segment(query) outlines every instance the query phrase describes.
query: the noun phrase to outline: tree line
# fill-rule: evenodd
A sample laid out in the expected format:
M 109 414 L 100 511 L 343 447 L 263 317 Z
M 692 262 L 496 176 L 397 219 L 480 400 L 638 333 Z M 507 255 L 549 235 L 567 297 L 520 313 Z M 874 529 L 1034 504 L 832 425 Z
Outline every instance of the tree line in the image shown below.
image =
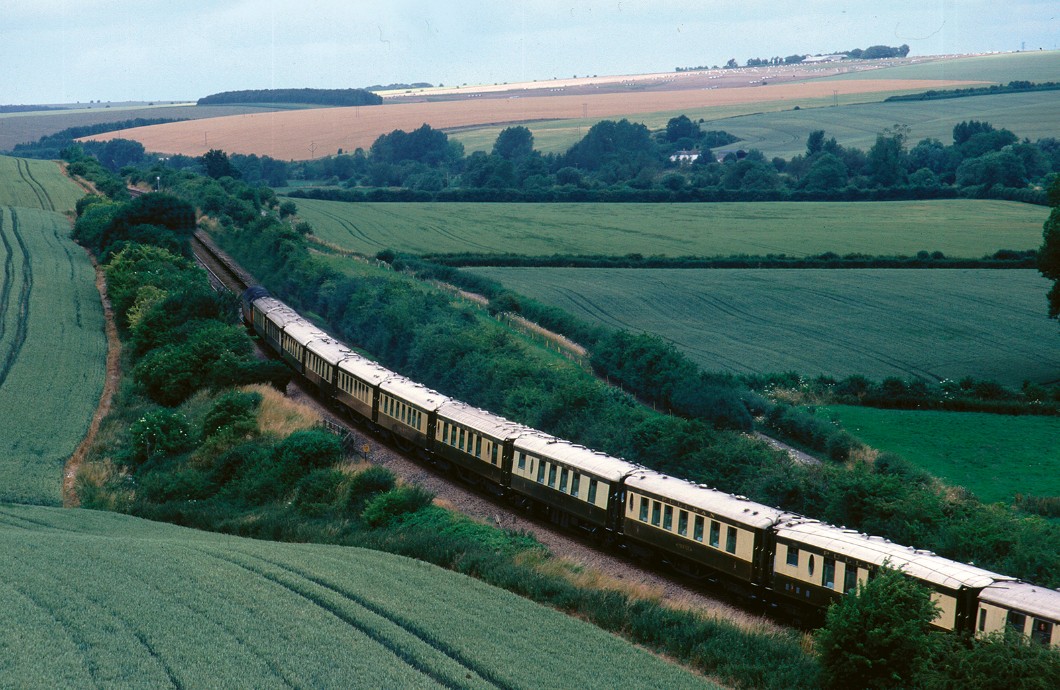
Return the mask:
M 368 90 L 350 88 L 342 89 L 291 88 L 293 89 L 267 89 L 230 91 L 213 94 L 199 98 L 196 105 L 269 104 L 308 104 L 330 106 L 350 106 L 377 105 L 382 103 L 382 98 Z

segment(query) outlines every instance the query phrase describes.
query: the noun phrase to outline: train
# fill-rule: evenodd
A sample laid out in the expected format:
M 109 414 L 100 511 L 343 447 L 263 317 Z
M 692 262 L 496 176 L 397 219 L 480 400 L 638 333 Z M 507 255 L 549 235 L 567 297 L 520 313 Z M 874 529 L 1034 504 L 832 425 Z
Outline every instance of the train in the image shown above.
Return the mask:
M 581 530 L 602 542 L 619 547 L 639 560 L 657 562 L 692 577 L 711 579 L 752 598 L 799 612 L 800 620 L 822 620 L 827 607 L 871 578 L 886 564 L 927 587 L 939 610 L 933 627 L 969 634 L 988 633 L 1009 626 L 1046 645 L 1060 645 L 1060 592 L 852 530 L 838 527 L 662 473 L 554 436 L 451 398 L 392 371 L 350 349 L 259 286 L 251 286 L 241 296 L 242 317 L 248 329 L 348 419 L 392 440 L 398 447 L 522 507 L 536 509 L 559 525 Z

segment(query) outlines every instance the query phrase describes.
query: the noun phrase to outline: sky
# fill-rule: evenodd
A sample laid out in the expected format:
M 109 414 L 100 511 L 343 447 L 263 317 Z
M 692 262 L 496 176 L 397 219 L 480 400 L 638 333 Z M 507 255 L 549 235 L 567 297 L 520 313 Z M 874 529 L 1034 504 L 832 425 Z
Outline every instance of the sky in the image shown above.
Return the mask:
M 748 58 L 824 53 L 873 45 L 910 45 L 912 56 L 1060 48 L 1060 2 L 1053 0 L 887 0 L 878 2 L 661 0 L 557 1 L 289 0 L 0 0 L 0 104 L 194 100 L 219 91 L 270 88 L 345 88 L 394 83 L 486 84 L 593 75 L 665 72 L 680 66 L 719 65 L 734 57 L 742 65 Z

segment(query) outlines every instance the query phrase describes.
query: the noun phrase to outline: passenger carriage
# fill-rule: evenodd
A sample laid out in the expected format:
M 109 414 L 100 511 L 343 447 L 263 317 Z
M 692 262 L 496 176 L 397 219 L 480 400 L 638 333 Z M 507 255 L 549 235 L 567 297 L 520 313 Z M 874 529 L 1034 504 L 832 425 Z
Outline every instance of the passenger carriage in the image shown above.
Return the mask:
M 931 597 L 941 610 L 932 625 L 943 630 L 971 631 L 980 590 L 998 581 L 1013 580 L 1008 577 L 938 556 L 932 553 L 892 543 L 885 539 L 807 519 L 800 519 L 779 526 L 776 530 L 776 547 L 773 566 L 773 589 L 778 593 L 816 608 L 823 609 L 872 577 L 885 563 L 927 586 L 931 591 Z
M 375 423 L 393 436 L 397 444 L 407 450 L 413 447 L 425 450 L 429 449 L 433 428 L 434 414 L 449 398 L 405 377 L 395 374 L 380 383 L 377 392 Z
M 494 487 L 508 488 L 512 463 L 512 442 L 514 438 L 531 430 L 522 425 L 459 401 L 450 400 L 438 407 L 431 449 L 435 457 L 435 462 L 443 466 L 455 466 L 459 474 L 466 479 L 486 478 Z
M 595 533 L 605 529 L 614 530 L 620 522 L 623 502 L 623 478 L 638 469 L 638 465 L 572 443 L 535 430 L 530 430 L 512 441 L 511 489 L 516 493 L 527 497 L 548 508 L 555 522 L 580 527 Z
M 357 356 L 342 343 L 322 334 L 323 336 L 309 341 L 305 347 L 304 372 L 305 377 L 330 399 L 335 399 L 338 365 L 345 360 Z
M 283 328 L 280 338 L 280 356 L 287 363 L 299 374 L 308 377 L 306 363 L 307 346 L 314 341 L 321 341 L 330 339 L 326 333 L 307 320 L 303 320 L 288 322 Z
M 340 362 L 337 367 L 336 378 L 335 399 L 349 411 L 351 418 L 371 424 L 376 424 L 377 396 L 379 385 L 384 381 L 398 375 L 379 364 L 351 352 L 350 356 Z
M 626 478 L 625 520 L 622 527 L 626 537 L 668 554 L 675 567 L 693 575 L 703 575 L 710 571 L 727 575 L 754 585 L 768 584 L 771 550 L 771 528 L 787 514 L 782 511 L 736 496 L 648 470 L 642 470 Z
M 278 300 L 266 296 L 254 300 L 251 307 L 252 313 L 252 325 L 254 330 L 274 352 L 280 353 L 282 349 L 282 337 L 285 327 L 290 324 L 305 322 L 297 312 Z
M 1007 626 L 1045 645 L 1060 646 L 1060 591 L 1022 582 L 999 582 L 984 588 L 980 594 L 976 628 L 977 633 L 983 634 L 1000 630 Z

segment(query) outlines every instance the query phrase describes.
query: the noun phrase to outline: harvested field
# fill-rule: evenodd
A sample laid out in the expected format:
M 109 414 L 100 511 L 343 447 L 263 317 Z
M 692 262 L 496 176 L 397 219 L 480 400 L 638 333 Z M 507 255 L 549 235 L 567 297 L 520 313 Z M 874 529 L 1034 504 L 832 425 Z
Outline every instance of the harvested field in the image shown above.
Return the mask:
M 231 153 L 268 155 L 278 159 L 305 160 L 370 146 L 379 135 L 396 129 L 413 130 L 424 123 L 442 129 L 572 118 L 597 119 L 637 116 L 648 113 L 739 104 L 784 102 L 792 108 L 801 102 L 839 95 L 905 92 L 971 85 L 979 82 L 906 80 L 852 80 L 840 82 L 817 81 L 708 90 L 682 90 L 640 93 L 616 93 L 496 99 L 482 98 L 432 103 L 411 103 L 266 113 L 160 125 L 97 135 L 85 139 L 104 141 L 119 137 L 140 141 L 148 151 L 198 156 L 213 148 Z

